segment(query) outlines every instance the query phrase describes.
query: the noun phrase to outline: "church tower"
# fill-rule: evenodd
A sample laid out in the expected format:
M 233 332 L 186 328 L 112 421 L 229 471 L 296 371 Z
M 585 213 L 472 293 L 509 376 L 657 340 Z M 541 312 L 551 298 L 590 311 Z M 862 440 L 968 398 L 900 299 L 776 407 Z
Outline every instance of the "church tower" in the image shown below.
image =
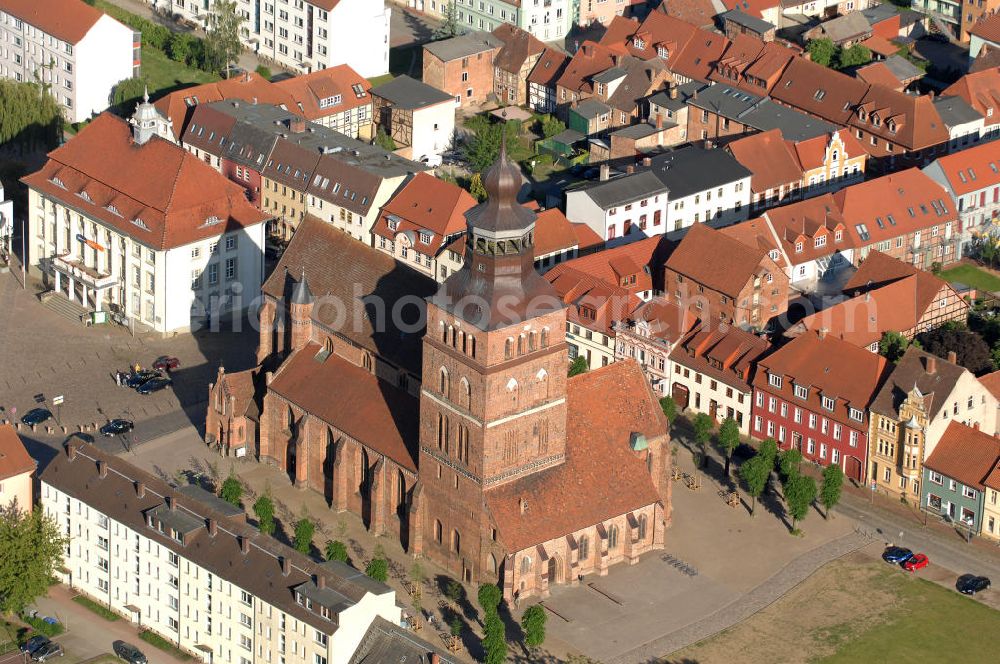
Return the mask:
M 565 340 L 566 310 L 553 288 L 534 270 L 534 213 L 516 202 L 522 179 L 519 168 L 502 151 L 499 159 L 483 177 L 488 199 L 467 213 L 466 265 L 444 282 L 427 304 L 427 329 L 423 344 L 423 376 L 420 400 L 420 472 L 422 512 L 416 526 L 420 531 L 416 551 L 427 555 L 467 582 L 496 582 L 502 553 L 485 507 L 484 491 L 561 463 L 565 460 L 567 355 Z

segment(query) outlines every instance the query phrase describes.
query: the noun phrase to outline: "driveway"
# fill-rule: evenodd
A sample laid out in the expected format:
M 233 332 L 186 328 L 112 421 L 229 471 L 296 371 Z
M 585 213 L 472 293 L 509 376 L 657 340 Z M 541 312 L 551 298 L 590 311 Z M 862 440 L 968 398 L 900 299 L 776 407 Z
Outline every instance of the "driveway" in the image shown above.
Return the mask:
M 104 619 L 82 606 L 72 601 L 73 591 L 66 586 L 56 585 L 51 588 L 48 596 L 38 599 L 33 606 L 40 614 L 57 618 L 66 628 L 66 632 L 55 638 L 63 647 L 71 661 L 80 661 L 108 653 L 112 653 L 112 643 L 116 640 L 123 640 L 138 646 L 147 657 L 150 664 L 179 664 L 182 660 L 177 659 L 157 649 L 138 638 L 138 630 L 127 619 L 112 622 Z M 63 659 L 58 659 L 59 664 L 69 664 Z

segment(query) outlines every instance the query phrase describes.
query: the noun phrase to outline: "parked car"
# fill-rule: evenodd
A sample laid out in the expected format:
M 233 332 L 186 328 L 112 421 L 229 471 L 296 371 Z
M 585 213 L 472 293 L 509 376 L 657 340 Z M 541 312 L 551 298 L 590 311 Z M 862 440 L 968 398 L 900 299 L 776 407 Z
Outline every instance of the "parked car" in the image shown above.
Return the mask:
M 121 640 L 116 640 L 113 644 L 113 650 L 115 654 L 129 664 L 147 664 L 147 657 L 135 646 Z
M 21 652 L 26 653 L 30 656 L 40 648 L 51 642 L 50 639 L 43 635 L 34 635 L 22 644 L 20 647 Z
M 133 430 L 134 426 L 134 423 L 128 420 L 122 419 L 113 419 L 100 428 L 100 433 L 107 437 L 111 437 L 123 434 Z
M 907 571 L 914 572 L 928 566 L 929 560 L 925 554 L 919 553 L 913 555 L 903 563 L 903 568 Z
M 168 372 L 180 367 L 180 362 L 178 358 L 171 356 L 160 356 L 152 364 L 153 369 Z
M 139 387 L 147 381 L 158 377 L 162 377 L 163 374 L 159 371 L 151 370 L 139 370 L 141 371 L 131 373 L 127 376 L 124 384 L 128 387 L 134 389 Z
M 895 546 L 891 546 L 886 548 L 882 555 L 883 560 L 892 564 L 904 564 L 913 554 L 911 550 L 901 547 Z
M 52 417 L 52 413 L 46 408 L 39 407 L 41 408 L 35 408 L 29 411 L 22 416 L 21 421 L 24 424 L 29 426 L 38 425 L 43 423 Z
M 990 579 L 986 577 L 966 574 L 959 577 L 956 584 L 957 590 L 964 594 L 973 595 L 989 588 L 991 584 Z
M 163 389 L 172 383 L 171 379 L 164 377 L 157 377 L 149 380 L 144 383 L 135 390 L 140 394 L 147 395 Z
M 62 647 L 59 643 L 50 641 L 49 643 L 37 649 L 32 655 L 32 659 L 37 662 L 43 662 L 55 656 L 63 656 L 64 652 Z

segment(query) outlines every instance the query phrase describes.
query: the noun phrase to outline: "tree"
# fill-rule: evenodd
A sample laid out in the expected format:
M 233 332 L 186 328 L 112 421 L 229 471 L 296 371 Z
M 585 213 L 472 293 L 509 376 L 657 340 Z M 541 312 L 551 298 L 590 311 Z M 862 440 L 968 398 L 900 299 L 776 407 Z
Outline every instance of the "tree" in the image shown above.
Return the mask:
M 192 54 L 192 38 L 188 35 L 184 33 L 174 33 L 169 38 L 167 45 L 170 58 L 176 62 L 183 63 L 187 63 Z
M 704 413 L 698 413 L 693 420 L 694 439 L 700 450 L 701 458 L 701 466 L 704 467 L 707 462 L 707 445 L 711 438 L 711 434 L 714 422 L 710 416 Z
M 757 452 L 766 459 L 769 465 L 769 470 L 773 470 L 774 464 L 778 454 L 778 446 L 775 440 L 771 438 L 769 438 L 762 441 Z
M 871 52 L 867 47 L 861 44 L 856 44 L 846 49 L 841 49 L 838 56 L 839 64 L 839 68 L 843 68 L 865 64 L 871 61 L 872 57 Z
M 830 464 L 823 471 L 822 475 L 823 479 L 820 491 L 820 500 L 824 507 L 825 511 L 824 518 L 829 518 L 831 509 L 839 502 L 841 495 L 844 478 L 844 473 L 838 465 L 834 464 Z
M 544 115 L 541 120 L 541 127 L 543 138 L 549 138 L 558 134 L 566 130 L 566 125 L 559 119 L 551 115 Z
M 521 624 L 525 637 L 525 643 L 529 648 L 533 648 L 543 645 L 545 638 L 545 627 L 547 619 L 547 615 L 543 607 L 539 604 L 534 604 L 526 609 L 521 620 Z
M 502 594 L 499 588 L 496 584 L 485 583 L 480 585 L 478 590 L 477 597 L 478 601 L 484 612 L 484 616 L 495 614 L 502 599 Z
M 37 598 L 47 593 L 54 570 L 62 561 L 68 539 L 64 537 L 57 523 L 39 508 L 24 513 L 15 500 L 0 509 L 0 613 L 20 612 Z
M 461 618 L 456 615 L 449 624 L 449 627 L 451 635 L 457 637 L 461 635 L 463 624 Z
M 238 58 L 242 50 L 239 32 L 243 18 L 241 13 L 237 9 L 237 4 L 235 0 L 216 0 L 210 12 L 207 33 L 204 45 L 206 69 L 213 71 L 223 71 L 225 78 L 229 78 L 229 73 L 231 66 Z
M 326 545 L 325 550 L 325 557 L 330 560 L 348 563 L 348 552 L 345 543 L 339 540 L 329 540 Z
M 252 507 L 253 511 L 257 518 L 259 526 L 259 530 L 264 534 L 271 535 L 275 532 L 274 504 L 269 492 L 265 491 L 255 502 Z
M 718 446 L 725 456 L 725 475 L 729 475 L 731 459 L 733 453 L 740 443 L 740 439 L 739 426 L 733 418 L 727 417 L 723 422 L 719 429 L 718 436 Z
M 677 414 L 677 408 L 675 400 L 671 396 L 666 396 L 659 399 L 659 403 L 664 414 L 669 424 L 672 424 Z
M 462 34 L 463 30 L 458 18 L 457 2 L 450 2 L 445 5 L 445 10 L 442 16 L 443 22 L 432 32 L 432 39 L 437 40 L 444 40 Z
M 235 475 L 231 469 L 230 474 L 223 483 L 219 494 L 222 499 L 233 506 L 240 507 L 240 503 L 243 492 L 243 487 L 239 480 Z
M 742 464 L 740 468 L 740 475 L 747 486 L 747 491 L 752 498 L 751 517 L 754 517 L 756 500 L 761 495 L 769 477 L 774 464 L 759 452 Z
M 143 97 L 146 91 L 147 84 L 144 78 L 134 77 L 119 81 L 112 89 L 111 103 L 114 113 L 122 117 L 128 117 L 134 112 L 136 105 Z
M 879 343 L 879 353 L 891 362 L 897 363 L 902 357 L 910 343 L 908 339 L 900 333 L 895 331 L 887 331 L 883 335 Z
M 263 78 L 270 80 L 272 76 L 271 69 L 263 65 L 258 65 L 255 70 L 256 73 Z
M 46 151 L 57 146 L 62 136 L 63 119 L 61 109 L 57 101 L 50 95 L 43 94 L 41 87 L 32 82 L 17 82 L 6 79 L 0 79 L 0 145 L 22 147 L 29 150 L 40 149 Z
M 816 497 L 817 490 L 815 480 L 811 477 L 804 475 L 796 474 L 788 480 L 785 489 L 785 500 L 788 512 L 792 519 L 791 533 L 797 534 L 796 524 L 806 517 L 809 507 Z
M 589 370 L 589 366 L 585 357 L 583 356 L 578 356 L 569 364 L 568 376 L 571 377 L 585 373 Z
M 369 577 L 384 584 L 388 578 L 388 563 L 386 559 L 382 558 L 373 558 L 366 567 L 365 574 Z
M 494 613 L 486 616 L 484 627 L 484 635 L 482 641 L 482 645 L 485 652 L 484 662 L 487 664 L 502 664 L 506 661 L 507 655 L 507 649 L 505 629 L 505 625 L 500 616 Z
M 918 335 L 918 340 L 925 351 L 939 357 L 946 357 L 949 351 L 955 351 L 957 358 L 957 363 L 967 368 L 971 372 L 978 375 L 990 370 L 993 366 L 991 352 L 989 347 L 981 336 L 960 324 L 950 323 Z
M 468 192 L 479 202 L 485 201 L 488 197 L 488 193 L 482 181 L 481 173 L 473 173 L 469 181 L 468 188 Z
M 302 517 L 295 523 L 293 546 L 298 552 L 309 555 L 315 530 L 314 524 L 308 517 Z
M 391 152 L 397 149 L 396 143 L 392 137 L 388 135 L 383 127 L 379 126 L 376 133 L 375 144 L 387 151 Z
M 799 474 L 799 467 L 803 458 L 801 451 L 795 448 L 791 448 L 780 453 L 779 458 L 779 464 L 781 475 L 786 483 L 792 478 Z
M 806 48 L 813 62 L 828 67 L 832 65 L 837 48 L 829 38 L 813 39 L 808 42 Z
M 477 116 L 467 121 L 466 126 L 474 132 L 473 136 L 468 140 L 463 149 L 464 155 L 472 171 L 481 173 L 486 171 L 499 157 L 501 142 L 506 141 L 508 155 L 513 153 L 517 146 L 519 127 L 519 123 L 512 121 L 506 122 L 506 131 L 503 123 L 493 123 L 483 116 Z

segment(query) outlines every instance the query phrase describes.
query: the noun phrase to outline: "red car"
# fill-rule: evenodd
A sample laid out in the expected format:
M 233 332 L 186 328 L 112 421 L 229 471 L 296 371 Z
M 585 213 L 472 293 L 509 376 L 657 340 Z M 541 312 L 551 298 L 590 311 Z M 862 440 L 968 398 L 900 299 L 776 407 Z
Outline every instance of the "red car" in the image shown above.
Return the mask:
M 929 560 L 925 554 L 919 553 L 915 554 L 906 561 L 903 566 L 906 571 L 914 572 L 928 566 Z
M 170 356 L 161 356 L 155 360 L 152 365 L 154 369 L 162 371 L 170 371 L 178 368 L 180 365 L 178 358 Z

